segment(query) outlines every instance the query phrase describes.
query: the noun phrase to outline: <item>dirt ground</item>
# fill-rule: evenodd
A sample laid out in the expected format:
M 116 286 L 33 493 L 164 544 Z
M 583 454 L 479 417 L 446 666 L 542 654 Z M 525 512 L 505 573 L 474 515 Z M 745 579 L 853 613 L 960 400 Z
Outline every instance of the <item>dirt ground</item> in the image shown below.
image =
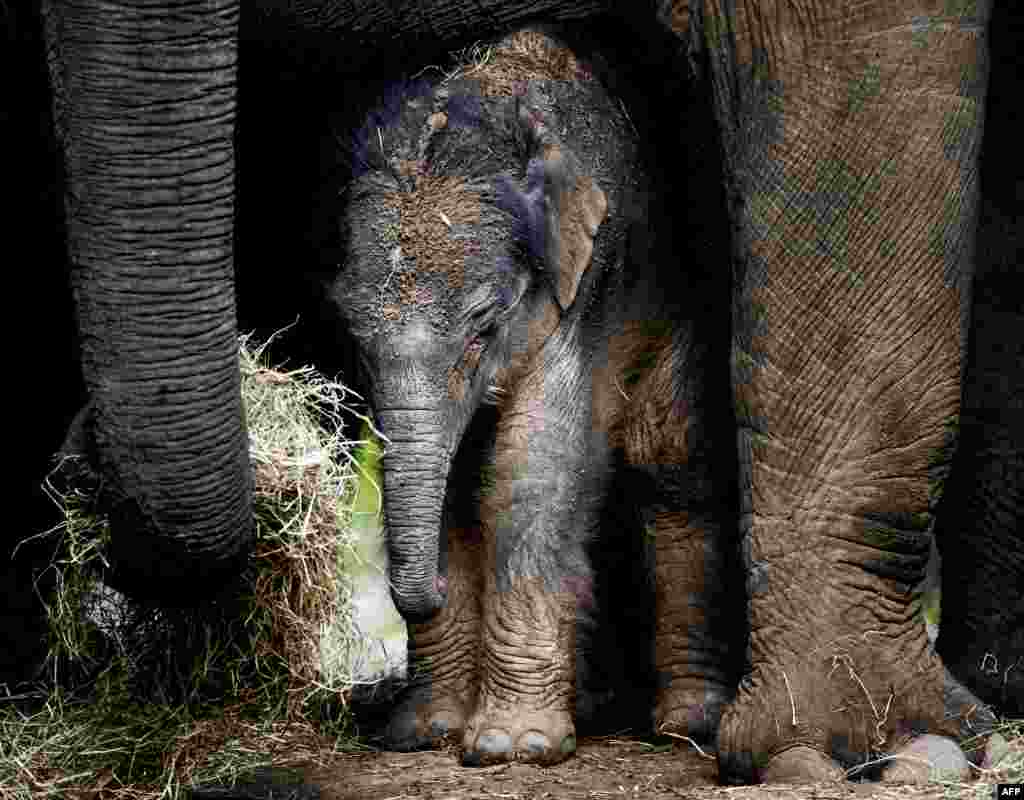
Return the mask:
M 333 781 L 321 785 L 322 800 L 346 800 L 360 798 L 371 800 L 451 800 L 467 798 L 500 798 L 507 800 L 534 798 L 592 798 L 622 796 L 653 798 L 677 798 L 681 795 L 674 786 L 708 786 L 716 782 L 717 769 L 714 760 L 701 758 L 693 749 L 668 745 L 660 749 L 636 740 L 618 739 L 583 739 L 575 756 L 557 766 L 544 768 L 526 764 L 512 764 L 480 768 L 462 768 L 454 751 L 443 751 L 406 754 L 384 753 L 351 756 L 343 763 L 352 767 L 345 777 L 333 775 Z
M 581 739 L 575 757 L 551 768 L 516 763 L 482 768 L 461 768 L 454 751 L 338 754 L 327 767 L 266 772 L 249 785 L 240 784 L 229 790 L 198 790 L 192 795 L 197 800 L 271 800 L 495 800 L 589 800 L 633 797 L 654 800 L 685 798 L 708 800 L 836 800 L 870 797 L 937 798 L 972 795 L 979 787 L 907 786 L 847 782 L 798 786 L 726 787 L 718 785 L 715 759 L 704 758 L 685 742 L 656 746 L 639 739 Z

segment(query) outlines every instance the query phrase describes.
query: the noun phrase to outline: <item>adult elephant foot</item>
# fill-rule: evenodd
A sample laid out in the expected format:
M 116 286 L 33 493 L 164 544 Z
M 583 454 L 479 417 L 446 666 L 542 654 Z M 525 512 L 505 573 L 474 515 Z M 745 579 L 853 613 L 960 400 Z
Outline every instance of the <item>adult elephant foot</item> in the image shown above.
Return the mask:
M 481 668 L 481 684 L 476 710 L 466 725 L 462 763 L 470 767 L 510 761 L 522 761 L 549 765 L 565 760 L 576 751 L 576 735 L 573 717 L 576 688 L 576 593 L 553 591 L 544 578 L 517 578 L 499 582 L 492 578 L 485 594 L 483 609 Z
M 843 767 L 887 781 L 914 782 L 953 777 L 961 780 L 969 775 L 968 758 L 956 743 L 992 730 L 994 714 L 950 674 L 924 640 L 923 626 L 914 634 L 880 647 L 877 641 L 870 647 L 855 635 L 808 650 L 808 656 L 757 664 L 734 701 L 724 712 L 719 733 L 719 764 L 721 777 L 730 782 L 771 782 L 804 783 L 843 777 Z M 982 762 L 983 750 L 970 753 L 972 761 Z M 857 767 L 869 762 L 881 764 L 873 769 Z
M 891 754 L 891 759 L 884 769 L 882 779 L 888 782 L 921 783 L 931 781 L 946 781 L 963 782 L 971 779 L 971 764 L 960 747 L 950 738 L 928 734 L 916 737 Z
M 957 743 L 946 737 L 927 734 L 914 738 L 888 755 L 886 764 L 879 775 L 883 781 L 893 783 L 923 783 L 933 781 L 965 782 L 971 779 L 971 764 Z M 803 745 L 798 745 L 784 750 L 771 757 L 761 772 L 761 780 L 766 783 L 814 783 L 845 780 L 847 773 L 836 760 L 816 749 Z

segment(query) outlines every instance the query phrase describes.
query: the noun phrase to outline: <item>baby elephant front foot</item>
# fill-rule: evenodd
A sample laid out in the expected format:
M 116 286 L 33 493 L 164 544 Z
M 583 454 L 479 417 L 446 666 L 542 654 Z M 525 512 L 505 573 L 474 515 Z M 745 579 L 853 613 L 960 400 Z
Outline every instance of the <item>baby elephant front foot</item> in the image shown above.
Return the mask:
M 574 723 L 568 713 L 557 711 L 537 711 L 517 713 L 511 710 L 504 713 L 492 713 L 478 712 L 467 725 L 464 741 L 462 762 L 463 766 L 480 766 L 511 761 L 521 761 L 549 765 L 563 761 L 575 752 L 576 742 Z
M 384 737 L 386 749 L 397 751 L 407 751 L 440 747 L 445 740 L 458 739 L 462 737 L 466 715 L 464 703 L 459 698 L 431 696 L 428 686 L 428 691 L 410 692 L 393 712 Z

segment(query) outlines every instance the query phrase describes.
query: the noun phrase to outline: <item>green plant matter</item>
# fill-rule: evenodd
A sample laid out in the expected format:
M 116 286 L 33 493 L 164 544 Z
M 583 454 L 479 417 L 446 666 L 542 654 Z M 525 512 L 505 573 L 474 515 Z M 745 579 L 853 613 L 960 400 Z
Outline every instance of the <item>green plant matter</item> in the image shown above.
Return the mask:
M 331 630 L 334 649 L 361 646 L 351 620 L 351 583 L 339 568 L 353 546 L 352 519 L 361 471 L 354 452 L 361 443 L 346 441 L 343 432 L 351 392 L 308 367 L 286 370 L 265 364 L 266 343 L 256 346 L 242 336 L 239 354 L 253 474 L 256 542 L 239 582 L 199 608 L 168 609 L 129 600 L 103 583 L 110 532 L 99 483 L 83 456 L 65 454 L 46 481 L 46 489 L 64 512 L 63 524 L 40 535 L 53 540 L 56 591 L 46 599 L 50 648 L 35 688 L 0 704 L 0 796 L 16 798 L 87 796 L 146 798 L 183 796 L 182 788 L 200 782 L 230 783 L 237 774 L 271 763 L 316 762 L 324 752 L 352 746 L 347 705 L 353 681 L 340 658 L 330 659 L 333 670 L 325 669 L 323 631 Z

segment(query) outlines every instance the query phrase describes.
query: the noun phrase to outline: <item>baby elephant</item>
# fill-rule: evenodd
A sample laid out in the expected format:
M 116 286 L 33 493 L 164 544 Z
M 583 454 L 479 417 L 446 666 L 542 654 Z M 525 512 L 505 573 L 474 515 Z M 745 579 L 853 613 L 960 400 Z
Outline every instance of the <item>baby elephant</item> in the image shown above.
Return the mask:
M 589 61 L 547 31 L 531 29 L 508 36 L 493 46 L 488 59 L 452 79 L 403 85 L 373 112 L 354 139 L 353 174 L 342 222 L 346 258 L 332 293 L 345 327 L 357 344 L 376 420 L 389 441 L 383 461 L 384 504 L 393 597 L 410 628 L 411 687 L 390 720 L 389 739 L 396 749 L 429 746 L 448 736 L 462 737 L 464 764 L 516 759 L 554 764 L 576 747 L 577 685 L 585 685 L 586 643 L 601 598 L 595 558 L 613 561 L 602 541 L 632 537 L 635 553 L 651 552 L 655 589 L 653 610 L 635 618 L 653 629 L 645 653 L 625 655 L 657 668 L 654 723 L 698 736 L 711 734 L 737 680 L 728 667 L 742 660 L 710 631 L 740 627 L 720 624 L 742 593 L 729 585 L 721 533 L 709 474 L 713 460 L 692 450 L 705 423 L 700 352 L 677 291 L 679 264 L 659 257 L 669 236 L 656 228 L 645 152 L 622 103 L 605 89 L 608 62 Z M 616 580 L 638 570 L 635 562 L 614 564 Z M 615 494 L 629 473 L 630 497 Z M 643 505 L 641 525 L 630 509 Z

